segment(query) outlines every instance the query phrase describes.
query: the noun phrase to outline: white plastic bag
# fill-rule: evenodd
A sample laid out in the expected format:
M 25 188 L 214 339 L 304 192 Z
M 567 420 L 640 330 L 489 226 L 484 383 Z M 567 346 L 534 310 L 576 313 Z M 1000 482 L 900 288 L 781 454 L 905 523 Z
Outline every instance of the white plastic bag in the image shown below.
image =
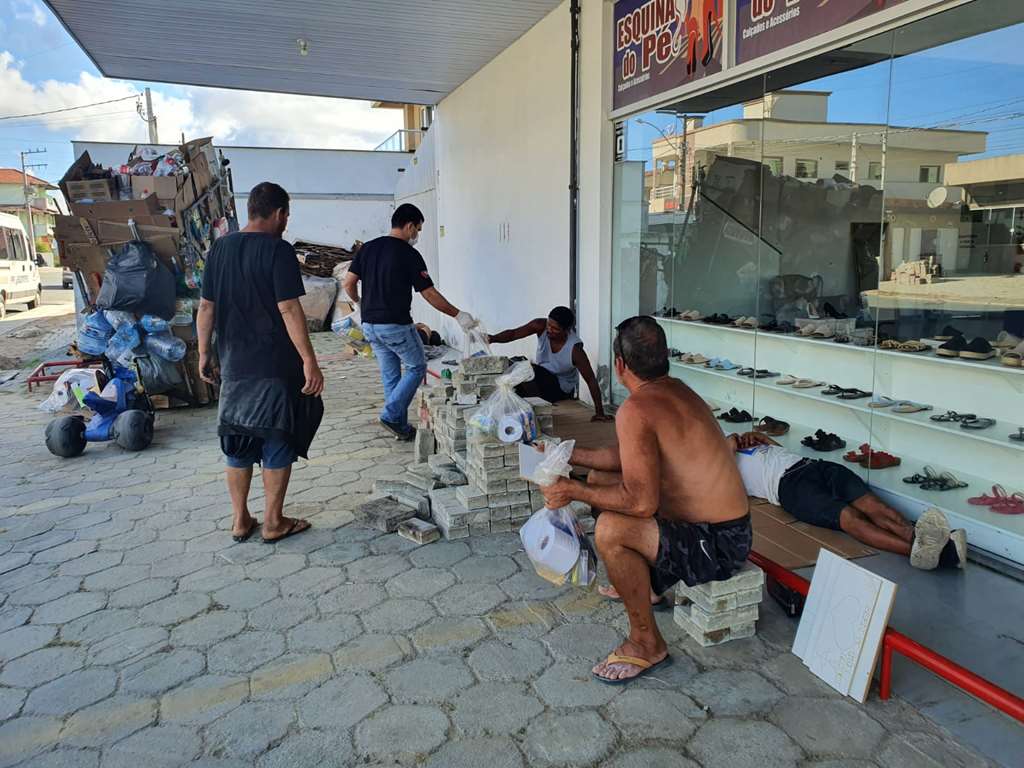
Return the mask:
M 61 410 L 70 403 L 81 407 L 81 396 L 90 389 L 98 386 L 97 374 L 99 373 L 99 369 L 68 369 L 61 374 L 54 384 L 53 390 L 49 397 L 39 405 L 39 409 L 51 413 L 55 413 Z
M 525 400 L 515 393 L 514 388 L 524 382 L 532 380 L 534 376 L 532 365 L 528 360 L 514 365 L 496 380 L 496 389 L 487 399 L 470 419 L 467 426 L 467 438 L 477 442 L 498 441 L 507 443 L 524 442 L 531 442 L 539 436 L 536 418 L 532 406 Z
M 552 510 L 543 506 L 519 530 L 519 537 L 537 575 L 555 585 L 569 584 L 580 587 L 589 587 L 597 576 L 597 555 L 570 506 Z M 561 477 L 568 477 L 575 440 L 567 440 L 545 450 L 544 457 L 527 479 L 543 487 L 551 485 Z

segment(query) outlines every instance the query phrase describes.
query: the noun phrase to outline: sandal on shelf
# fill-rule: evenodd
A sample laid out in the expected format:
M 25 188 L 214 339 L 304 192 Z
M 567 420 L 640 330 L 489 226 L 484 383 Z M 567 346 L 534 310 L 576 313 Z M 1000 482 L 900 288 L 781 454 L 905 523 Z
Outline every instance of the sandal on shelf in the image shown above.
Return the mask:
M 866 443 L 864 443 L 856 450 L 851 450 L 844 455 L 844 460 L 853 463 L 859 463 L 869 455 L 870 446 Z
M 1002 365 L 1010 367 L 1024 367 L 1024 354 L 1015 351 L 1003 353 L 1000 359 Z
M 815 338 L 833 338 L 835 335 L 834 329 L 829 324 L 823 323 L 816 328 L 812 335 Z
M 763 416 L 753 428 L 753 430 L 770 436 L 782 436 L 789 432 L 790 426 L 787 422 L 777 420 L 769 416 Z
M 845 344 L 850 342 L 850 337 L 846 335 L 836 335 L 833 339 L 834 343 L 841 344 Z
M 837 399 L 844 400 L 854 400 L 872 396 L 872 392 L 862 390 L 855 388 L 848 388 L 850 389 L 845 389 L 839 394 Z
M 801 441 L 802 444 L 815 450 L 821 452 L 828 452 L 845 448 L 846 442 L 833 433 L 826 433 L 824 430 L 818 429 L 813 436 L 806 436 Z
M 869 407 L 874 408 L 887 408 L 895 405 L 899 402 L 886 396 L 875 396 L 868 404 Z
M 816 381 L 812 379 L 801 378 L 793 383 L 793 387 L 803 389 L 823 386 L 823 382 Z
M 989 508 L 996 513 L 1007 515 L 1017 515 L 1024 514 L 1024 494 L 1017 492 L 994 505 Z
M 918 353 L 930 349 L 929 345 L 923 343 L 918 341 L 908 341 L 900 344 L 896 348 L 898 352 L 913 353 Z
M 996 484 L 992 486 L 992 495 L 982 494 L 976 497 L 967 498 L 969 504 L 977 506 L 990 506 L 1009 498 L 1009 496 L 1001 485 Z
M 706 364 L 710 360 L 701 354 L 697 353 L 690 356 L 690 358 L 686 363 L 693 365 L 702 365 Z
M 933 336 L 934 340 L 947 341 L 958 336 L 963 337 L 963 332 L 947 324 L 942 330 L 941 334 Z
M 746 410 L 738 410 L 735 408 L 731 408 L 730 410 L 719 415 L 717 418 L 732 423 L 741 423 L 750 422 L 753 420 L 751 415 Z
M 983 417 L 976 417 L 969 419 L 961 419 L 960 426 L 962 429 L 973 430 L 979 430 L 988 428 L 994 426 L 997 420 Z
M 947 411 L 945 414 L 933 415 L 929 418 L 933 421 L 940 422 L 959 422 L 966 419 L 968 420 L 977 418 L 975 414 L 960 414 L 954 411 Z
M 893 412 L 908 414 L 926 411 L 933 410 L 933 406 L 925 404 L 918 403 L 911 401 L 901 401 L 893 407 Z
M 755 373 L 755 369 L 749 367 L 745 367 L 737 371 L 737 375 L 747 377 L 753 377 L 754 373 Z
M 870 451 L 870 453 L 859 461 L 861 466 L 872 470 L 878 470 L 890 468 L 901 465 L 901 459 L 893 455 L 883 451 Z
M 783 376 L 774 383 L 780 385 L 791 385 L 796 383 L 800 379 L 788 374 Z
M 898 349 L 902 342 L 892 339 L 888 339 L 883 341 L 878 345 L 879 349 L 886 350 L 890 350 L 894 351 Z
M 937 491 L 947 491 L 965 488 L 969 485 L 962 481 L 950 472 L 944 472 L 937 477 L 924 481 L 921 485 L 922 490 Z
M 838 395 L 845 391 L 844 389 L 836 385 L 829 385 L 822 391 L 821 395 L 831 396 Z
M 904 483 L 920 485 L 925 482 L 933 481 L 939 479 L 939 474 L 935 472 L 933 468 L 927 465 L 923 469 L 925 474 L 916 473 L 911 476 L 902 478 Z
M 716 370 L 727 371 L 734 370 L 739 367 L 736 364 L 725 358 L 723 358 L 714 365 L 713 366 L 709 365 L 708 367 L 712 367 Z
M 754 374 L 754 378 L 761 379 L 774 377 L 779 375 L 778 372 L 774 372 L 764 369 L 757 369 Z
M 1019 428 L 1017 433 L 1015 433 L 1008 435 L 1008 439 L 1020 442 L 1024 442 L 1024 427 Z

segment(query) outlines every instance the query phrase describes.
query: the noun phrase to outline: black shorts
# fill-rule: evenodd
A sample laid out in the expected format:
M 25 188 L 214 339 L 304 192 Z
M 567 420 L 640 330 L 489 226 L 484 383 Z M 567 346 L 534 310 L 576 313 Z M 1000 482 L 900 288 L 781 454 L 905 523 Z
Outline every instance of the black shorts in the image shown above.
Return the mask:
M 566 393 L 561 387 L 558 377 L 547 369 L 536 364 L 532 364 L 534 375 L 533 379 L 518 386 L 515 391 L 523 397 L 536 396 L 553 403 L 574 398 L 573 393 Z
M 656 561 L 650 569 L 652 589 L 659 596 L 681 580 L 689 586 L 728 579 L 744 564 L 752 547 L 752 531 L 750 515 L 738 519 L 715 524 L 678 522 L 655 518 L 659 528 L 659 546 Z
M 800 521 L 805 523 L 840 531 L 840 513 L 845 506 L 869 493 L 869 487 L 861 478 L 848 468 L 837 463 L 824 460 L 806 460 L 788 469 L 779 482 L 778 493 L 781 507 Z

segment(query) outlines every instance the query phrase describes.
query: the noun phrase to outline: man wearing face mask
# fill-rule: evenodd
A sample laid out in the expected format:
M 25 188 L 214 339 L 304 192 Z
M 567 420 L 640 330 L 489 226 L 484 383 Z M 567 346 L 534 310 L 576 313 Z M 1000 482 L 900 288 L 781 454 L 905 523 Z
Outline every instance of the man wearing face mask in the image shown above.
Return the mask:
M 413 204 L 401 204 L 392 216 L 390 233 L 364 244 L 351 264 L 343 285 L 350 299 L 360 305 L 363 332 L 379 362 L 385 399 L 379 423 L 399 440 L 412 440 L 416 430 L 408 424 L 408 408 L 426 371 L 426 360 L 422 343 L 411 316 L 412 290 L 417 291 L 435 309 L 456 319 L 464 330 L 471 330 L 477 322 L 472 315 L 453 306 L 434 286 L 422 256 L 414 247 L 424 222 L 423 213 Z

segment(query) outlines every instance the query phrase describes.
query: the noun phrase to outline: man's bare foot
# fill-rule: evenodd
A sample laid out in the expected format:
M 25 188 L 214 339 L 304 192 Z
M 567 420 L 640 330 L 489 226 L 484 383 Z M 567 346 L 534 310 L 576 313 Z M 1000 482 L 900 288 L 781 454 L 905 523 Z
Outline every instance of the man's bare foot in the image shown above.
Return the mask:
M 639 676 L 652 667 L 664 661 L 669 656 L 667 646 L 662 642 L 656 647 L 647 648 L 628 639 L 606 658 L 591 669 L 594 675 L 606 681 L 625 681 Z M 611 661 L 615 656 L 624 657 L 631 657 L 648 662 L 649 666 L 642 666 L 621 661 Z
M 280 526 L 276 528 L 271 529 L 264 525 L 263 534 L 263 539 L 264 543 L 273 543 L 308 530 L 312 526 L 308 520 L 292 518 L 282 517 Z
M 603 596 L 612 600 L 621 601 L 621 597 L 613 585 L 600 585 L 598 588 L 598 592 Z M 664 598 L 656 594 L 655 594 L 652 589 L 650 599 L 652 605 L 657 605 L 661 603 Z
M 241 520 L 234 523 L 232 530 L 232 536 L 235 541 L 240 543 L 248 539 L 259 525 L 259 522 L 246 510 Z

